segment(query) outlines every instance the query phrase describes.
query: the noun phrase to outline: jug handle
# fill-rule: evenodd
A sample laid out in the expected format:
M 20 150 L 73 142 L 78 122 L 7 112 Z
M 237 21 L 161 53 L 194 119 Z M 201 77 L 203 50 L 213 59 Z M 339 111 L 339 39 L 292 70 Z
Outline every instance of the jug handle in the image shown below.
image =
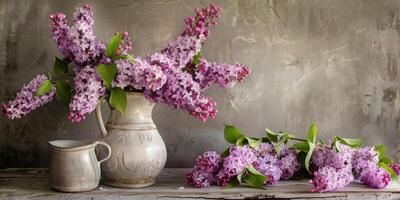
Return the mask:
M 102 136 L 105 137 L 107 134 L 107 130 L 104 124 L 104 122 L 102 117 L 101 106 L 101 102 L 103 101 L 99 101 L 99 102 L 96 107 L 96 118 L 101 131 Z
M 98 160 L 99 164 L 100 164 L 105 161 L 108 160 L 111 156 L 111 149 L 110 145 L 105 142 L 101 141 L 96 141 L 95 144 L 96 145 L 94 146 L 101 145 L 105 146 L 108 150 L 108 155 L 103 159 L 99 161 Z

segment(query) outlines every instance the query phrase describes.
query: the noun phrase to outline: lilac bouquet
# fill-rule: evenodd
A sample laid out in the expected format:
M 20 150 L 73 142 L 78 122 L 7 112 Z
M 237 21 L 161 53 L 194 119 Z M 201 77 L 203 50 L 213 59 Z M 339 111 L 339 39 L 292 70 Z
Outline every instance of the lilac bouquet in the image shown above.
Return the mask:
M 216 63 L 210 62 L 201 56 L 201 47 L 210 34 L 210 28 L 216 25 L 216 20 L 220 15 L 220 8 L 212 4 L 208 7 L 195 10 L 195 16 L 186 18 L 184 31 L 177 37 L 166 44 L 160 51 L 142 58 L 131 55 L 132 45 L 128 32 L 116 33 L 106 44 L 97 39 L 93 31 L 94 22 L 92 8 L 88 5 L 77 8 L 73 17 L 73 25 L 68 25 L 65 14 L 57 13 L 50 15 L 52 37 L 63 58 L 55 57 L 54 72 L 52 76 L 39 75 L 22 88 L 14 100 L 2 104 L 4 116 L 11 119 L 20 118 L 35 109 L 58 98 L 66 102 L 69 106 L 68 119 L 73 122 L 80 122 L 85 116 L 93 111 L 101 99 L 107 99 L 110 105 L 123 113 L 126 107 L 126 91 L 142 92 L 149 101 L 157 103 L 164 103 L 174 108 L 179 108 L 185 110 L 191 115 L 203 121 L 216 116 L 215 102 L 209 97 L 202 94 L 203 91 L 213 84 L 226 88 L 232 87 L 236 83 L 241 82 L 251 73 L 247 67 L 238 63 L 234 64 Z M 67 79 L 72 73 L 73 81 Z
M 368 146 L 362 147 L 362 140 L 334 136 L 330 142 L 324 144 L 316 141 L 318 129 L 313 123 L 310 127 L 307 139 L 301 139 L 285 132 L 276 133 L 266 129 L 266 137 L 256 138 L 246 136 L 233 126 L 226 126 L 224 133 L 225 139 L 233 145 L 220 155 L 215 152 L 207 152 L 199 156 L 194 167 L 186 176 L 187 183 L 196 187 L 206 187 L 210 185 L 215 185 L 231 187 L 243 183 L 249 186 L 261 188 L 265 185 L 271 185 L 276 183 L 280 180 L 286 180 L 296 176 L 307 175 L 313 187 L 312 192 L 325 192 L 343 188 L 354 180 L 373 188 L 385 188 L 392 179 L 397 180 L 400 173 L 400 165 L 384 155 L 384 147 L 380 145 L 372 147 Z M 287 144 L 290 141 L 300 141 L 289 148 Z

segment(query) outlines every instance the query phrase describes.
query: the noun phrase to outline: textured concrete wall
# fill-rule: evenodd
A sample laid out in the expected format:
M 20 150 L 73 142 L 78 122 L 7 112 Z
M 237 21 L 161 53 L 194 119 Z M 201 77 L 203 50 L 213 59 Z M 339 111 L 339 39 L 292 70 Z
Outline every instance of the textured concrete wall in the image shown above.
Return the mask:
M 226 146 L 223 137 L 223 123 L 234 124 L 250 135 L 261 136 L 265 127 L 275 130 L 284 130 L 303 136 L 310 122 L 316 122 L 320 127 L 323 138 L 333 134 L 357 137 L 368 137 L 367 143 L 382 143 L 388 146 L 391 156 L 397 149 L 400 114 L 399 56 L 400 50 L 400 1 L 396 0 L 278 0 L 263 1 L 259 0 L 223 0 L 214 2 L 223 8 L 219 26 L 212 30 L 212 35 L 204 47 L 203 54 L 208 60 L 232 63 L 236 61 L 249 65 L 253 73 L 245 83 L 229 90 L 214 88 L 208 89 L 207 94 L 214 96 L 218 104 L 219 113 L 217 118 L 202 123 L 182 112 L 158 104 L 152 114 L 167 145 L 168 151 L 168 166 L 187 166 L 192 164 L 196 155 L 206 150 L 223 150 Z M 53 56 L 58 53 L 49 35 L 49 12 L 63 11 L 71 18 L 74 7 L 81 5 L 84 1 L 0 0 L 0 100 L 9 99 L 27 81 L 37 73 L 44 73 L 52 68 Z M 126 30 L 133 34 L 134 54 L 143 56 L 160 49 L 163 44 L 182 30 L 184 17 L 193 13 L 193 9 L 209 3 L 209 1 L 159 0 L 106 0 L 87 2 L 93 5 L 95 14 L 95 31 L 100 39 L 105 40 L 115 32 Z M 72 124 L 66 120 L 66 112 L 61 103 L 53 103 L 21 120 L 9 121 L 0 116 L 0 167 L 23 166 L 46 166 L 48 159 L 48 148 L 46 142 L 53 139 L 95 139 L 99 131 L 93 114 L 81 124 Z

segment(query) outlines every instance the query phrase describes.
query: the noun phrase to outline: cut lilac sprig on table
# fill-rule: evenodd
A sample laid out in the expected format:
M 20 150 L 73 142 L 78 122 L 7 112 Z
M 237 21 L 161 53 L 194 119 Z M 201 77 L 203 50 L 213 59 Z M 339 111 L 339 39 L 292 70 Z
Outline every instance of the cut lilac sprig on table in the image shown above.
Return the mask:
M 224 132 L 226 141 L 232 144 L 221 156 L 221 161 L 212 162 L 214 167 L 212 173 L 208 170 L 204 170 L 204 155 L 211 154 L 207 152 L 199 156 L 194 167 L 186 176 L 187 183 L 195 187 L 207 187 L 210 185 L 215 185 L 227 187 L 231 187 L 243 184 L 253 187 L 260 188 L 264 186 L 274 184 L 281 180 L 285 180 L 289 179 L 301 168 L 296 156 L 296 151 L 287 148 L 284 142 L 277 148 L 269 141 L 258 138 L 253 138 L 245 136 L 241 131 L 234 127 L 226 125 Z M 215 167 L 217 162 L 219 167 Z M 203 177 L 210 177 L 209 179 Z
M 385 157 L 383 145 L 373 146 L 368 146 L 362 147 L 363 139 L 354 139 L 335 136 L 328 143 L 324 144 L 316 140 L 318 129 L 314 123 L 310 127 L 307 139 L 293 145 L 292 148 L 299 150 L 299 155 L 303 158 L 301 161 L 312 174 L 313 178 L 309 181 L 314 185 L 313 192 L 326 192 L 344 188 L 346 185 L 350 184 L 353 180 L 357 180 L 369 187 L 382 189 L 386 187 L 392 179 L 398 181 L 397 174 L 391 167 L 395 168 L 397 166 L 392 159 Z
M 263 188 L 281 181 L 290 179 L 295 176 L 298 172 L 307 173 L 310 178 L 309 182 L 313 187 L 310 192 L 326 192 L 343 189 L 353 181 L 357 181 L 369 187 L 381 189 L 386 187 L 391 180 L 396 180 L 400 170 L 400 165 L 384 155 L 384 149 L 383 145 L 373 146 L 362 146 L 363 140 L 334 136 L 328 143 L 317 142 L 318 127 L 312 123 L 305 139 L 298 138 L 286 132 L 276 132 L 266 129 L 266 136 L 259 138 L 246 136 L 233 126 L 225 125 L 224 138 L 231 146 L 221 154 L 221 160 L 213 159 L 213 164 L 203 164 L 210 161 L 204 162 L 205 155 L 211 155 L 208 151 L 199 157 L 193 169 L 186 177 L 187 183 L 195 187 L 207 187 L 211 185 L 223 186 L 228 188 L 242 184 L 252 187 Z M 298 141 L 289 148 L 288 143 L 292 141 Z M 202 166 L 213 166 L 211 171 Z M 214 151 L 212 155 L 216 155 Z

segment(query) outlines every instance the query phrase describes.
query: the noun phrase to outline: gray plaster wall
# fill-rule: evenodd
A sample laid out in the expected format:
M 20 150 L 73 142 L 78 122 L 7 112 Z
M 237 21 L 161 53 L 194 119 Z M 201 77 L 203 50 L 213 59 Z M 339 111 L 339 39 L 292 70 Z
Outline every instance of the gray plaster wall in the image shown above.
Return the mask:
M 167 167 L 180 167 L 192 165 L 196 156 L 206 150 L 222 151 L 227 146 L 223 138 L 223 124 L 234 124 L 248 134 L 254 136 L 263 136 L 265 127 L 275 130 L 285 130 L 303 137 L 311 121 L 319 125 L 323 140 L 334 133 L 350 137 L 367 137 L 367 143 L 382 143 L 387 145 L 389 154 L 394 156 L 398 146 L 400 111 L 399 59 L 400 47 L 400 1 L 396 0 L 234 0 L 220 0 L 214 2 L 222 7 L 222 16 L 203 49 L 203 54 L 208 60 L 232 63 L 236 61 L 250 66 L 252 74 L 246 82 L 232 89 L 211 88 L 206 93 L 216 98 L 219 112 L 216 118 L 203 123 L 181 111 L 172 109 L 164 105 L 156 105 L 152 115 L 167 145 L 168 153 Z M 144 56 L 158 50 L 169 40 L 182 31 L 184 17 L 193 14 L 193 9 L 207 4 L 211 1 L 179 0 L 106 0 L 100 1 L 0 0 L 0 101 L 6 100 L 12 97 L 23 84 L 39 73 L 45 73 L 52 69 L 53 55 L 59 55 L 50 37 L 49 13 L 62 10 L 71 19 L 74 8 L 85 3 L 93 4 L 95 15 L 95 31 L 99 39 L 106 40 L 115 32 L 126 30 L 133 35 L 134 55 Z M 93 114 L 80 124 L 71 124 L 66 118 L 66 110 L 61 103 L 53 103 L 32 113 L 24 119 L 11 121 L 0 117 L 0 167 L 28 167 L 47 166 L 49 155 L 47 141 L 55 139 L 96 139 L 100 133 Z

